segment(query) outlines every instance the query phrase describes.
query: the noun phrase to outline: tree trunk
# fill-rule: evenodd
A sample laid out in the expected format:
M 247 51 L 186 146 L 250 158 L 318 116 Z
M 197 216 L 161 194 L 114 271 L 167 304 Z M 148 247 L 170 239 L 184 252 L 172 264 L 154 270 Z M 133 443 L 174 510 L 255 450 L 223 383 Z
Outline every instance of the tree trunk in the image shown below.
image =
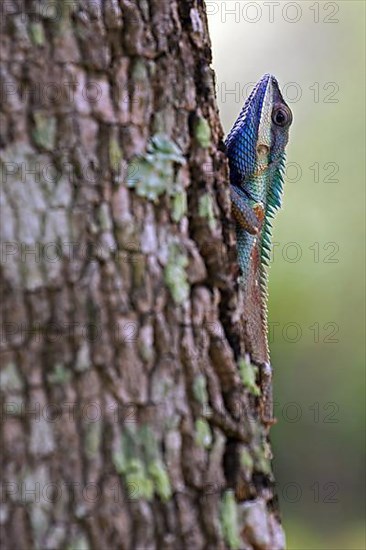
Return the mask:
M 266 431 L 259 418 L 258 388 L 253 370 L 245 364 L 234 228 L 230 211 L 227 165 L 221 144 L 223 135 L 217 111 L 205 8 L 201 0 L 122 0 L 20 3 L 14 0 L 3 3 L 2 12 L 1 133 L 2 329 L 1 335 L 2 461 L 1 533 L 3 549 L 149 549 L 208 548 L 283 549 L 283 535 L 276 510 L 270 450 Z

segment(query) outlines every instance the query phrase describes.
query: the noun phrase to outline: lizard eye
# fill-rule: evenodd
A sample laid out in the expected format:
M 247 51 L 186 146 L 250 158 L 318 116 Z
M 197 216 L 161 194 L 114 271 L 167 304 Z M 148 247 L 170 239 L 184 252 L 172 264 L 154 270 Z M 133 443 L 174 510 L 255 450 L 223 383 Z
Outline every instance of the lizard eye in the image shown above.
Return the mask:
M 291 124 L 292 120 L 292 113 L 288 106 L 286 105 L 282 105 L 278 106 L 275 106 L 272 112 L 272 120 L 277 126 L 282 127 L 288 126 Z

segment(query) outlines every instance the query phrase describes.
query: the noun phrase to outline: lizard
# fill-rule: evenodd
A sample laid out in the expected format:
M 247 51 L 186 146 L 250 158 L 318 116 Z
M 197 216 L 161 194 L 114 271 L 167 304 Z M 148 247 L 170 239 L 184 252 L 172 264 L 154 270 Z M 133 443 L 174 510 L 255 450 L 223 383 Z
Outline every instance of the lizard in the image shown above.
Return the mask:
M 272 379 L 268 341 L 267 303 L 268 299 L 268 272 L 271 252 L 272 222 L 275 215 L 281 207 L 283 191 L 285 162 L 285 149 L 289 135 L 289 128 L 292 122 L 292 112 L 282 97 L 277 80 L 273 75 L 266 74 L 256 85 L 244 105 L 225 142 L 230 172 L 230 191 L 232 214 L 236 224 L 237 253 L 240 272 L 239 283 L 243 290 L 244 300 L 244 340 L 250 363 L 260 368 L 261 406 L 261 415 L 263 422 L 267 425 L 273 424 Z

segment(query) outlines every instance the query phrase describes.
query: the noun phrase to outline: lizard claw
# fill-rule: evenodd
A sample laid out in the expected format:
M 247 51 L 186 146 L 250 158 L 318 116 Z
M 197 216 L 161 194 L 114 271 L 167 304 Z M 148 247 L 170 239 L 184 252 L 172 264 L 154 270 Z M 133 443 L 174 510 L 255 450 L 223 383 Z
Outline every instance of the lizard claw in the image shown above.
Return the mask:
M 272 385 L 272 368 L 269 362 L 266 362 L 259 365 L 260 373 L 260 386 L 261 390 L 260 407 L 260 414 L 263 424 L 267 427 L 271 426 L 277 423 L 277 419 L 273 415 L 273 408 Z M 249 353 L 245 353 L 245 359 L 246 363 L 253 364 Z
M 239 193 L 238 193 L 233 185 L 231 185 L 231 195 L 232 209 L 233 215 L 235 219 L 242 229 L 255 236 L 259 231 L 260 227 L 260 221 L 253 210 L 244 200 Z
M 272 384 L 272 368 L 270 363 L 265 363 L 261 365 L 260 372 L 260 384 L 262 392 L 261 416 L 263 423 L 267 426 L 271 426 L 277 422 L 273 415 L 273 407 Z

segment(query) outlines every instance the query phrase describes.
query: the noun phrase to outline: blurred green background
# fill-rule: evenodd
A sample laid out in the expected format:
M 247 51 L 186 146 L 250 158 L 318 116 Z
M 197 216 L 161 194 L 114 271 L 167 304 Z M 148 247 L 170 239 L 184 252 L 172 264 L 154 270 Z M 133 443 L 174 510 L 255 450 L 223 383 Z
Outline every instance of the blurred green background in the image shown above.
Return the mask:
M 275 245 L 270 278 L 269 318 L 273 331 L 271 349 L 275 375 L 275 410 L 278 423 L 272 430 L 275 459 L 275 471 L 281 508 L 289 549 L 361 550 L 365 548 L 364 521 L 365 407 L 364 337 L 365 333 L 364 272 L 365 135 L 365 1 L 317 2 L 274 2 L 272 8 L 264 2 L 229 2 L 207 1 L 217 83 L 217 96 L 225 132 L 229 131 L 253 83 L 268 71 L 277 76 L 285 98 L 295 115 L 287 153 L 288 165 L 283 209 L 277 217 L 274 234 Z

